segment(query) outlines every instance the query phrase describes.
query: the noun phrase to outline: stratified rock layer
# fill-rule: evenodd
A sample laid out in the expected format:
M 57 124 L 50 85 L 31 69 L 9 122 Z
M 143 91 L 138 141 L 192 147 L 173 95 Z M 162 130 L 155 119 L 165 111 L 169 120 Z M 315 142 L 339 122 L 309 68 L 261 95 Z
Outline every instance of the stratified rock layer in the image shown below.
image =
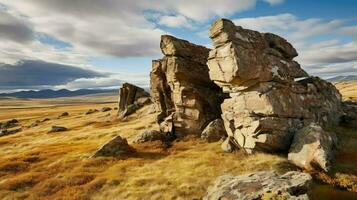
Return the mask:
M 292 171 L 280 176 L 272 171 L 263 171 L 256 173 L 238 176 L 225 175 L 218 178 L 212 187 L 209 187 L 206 195 L 202 200 L 244 200 L 273 199 L 291 199 L 308 200 L 309 198 L 307 194 L 311 186 L 312 178 L 309 174 L 295 171 Z
M 119 90 L 119 96 L 118 105 L 119 109 L 118 110 L 118 114 L 121 118 L 131 114 L 133 112 L 137 109 L 133 110 L 132 107 L 139 108 L 144 104 L 140 103 L 142 98 L 148 99 L 150 95 L 144 89 L 134 85 L 125 82 Z
M 161 131 L 174 133 L 178 137 L 189 134 L 195 134 L 199 135 L 207 124 L 214 119 L 218 118 L 220 114 L 221 90 L 210 80 L 206 63 L 207 61 L 209 49 L 168 35 L 162 35 L 160 44 L 162 52 L 165 56 L 159 60 L 154 60 L 152 64 L 151 79 L 151 96 L 159 113 L 157 118 Z
M 341 113 L 341 95 L 333 85 L 316 77 L 311 77 L 292 59 L 298 54 L 293 46 L 284 39 L 271 33 L 261 33 L 236 26 L 229 20 L 222 19 L 217 21 L 211 26 L 210 34 L 214 48 L 209 52 L 208 64 L 210 78 L 226 92 L 232 98 L 225 99 L 221 107 L 223 113 L 222 115 L 227 133 L 233 137 L 237 146 L 244 149 L 249 153 L 255 150 L 272 151 L 287 151 L 295 132 L 304 126 L 314 122 L 325 126 L 337 124 Z M 305 78 L 299 81 L 294 81 L 298 78 Z

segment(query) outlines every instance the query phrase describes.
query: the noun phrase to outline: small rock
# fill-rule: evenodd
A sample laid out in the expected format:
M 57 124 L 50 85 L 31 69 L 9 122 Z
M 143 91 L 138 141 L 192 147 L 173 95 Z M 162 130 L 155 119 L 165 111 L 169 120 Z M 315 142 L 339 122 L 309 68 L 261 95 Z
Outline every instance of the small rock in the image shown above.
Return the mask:
M 299 167 L 304 169 L 311 170 L 317 166 L 327 172 L 330 168 L 334 159 L 335 151 L 337 144 L 337 138 L 334 133 L 330 133 L 325 131 L 318 125 L 314 124 L 310 124 L 309 126 L 305 127 L 297 132 L 294 137 L 292 144 L 290 148 L 288 156 L 288 160 L 293 164 Z
M 48 118 L 46 118 L 41 121 L 43 122 L 50 121 L 50 119 Z
M 221 149 L 225 152 L 230 153 L 234 151 L 235 147 L 232 143 L 233 138 L 232 140 L 231 136 L 230 136 L 228 137 L 227 137 L 223 143 L 221 145 Z
M 312 178 L 309 174 L 295 171 L 288 172 L 283 175 L 279 175 L 272 171 L 263 171 L 240 176 L 224 175 L 218 178 L 215 182 L 213 186 L 209 187 L 206 195 L 202 200 L 247 200 L 270 199 L 285 199 L 308 200 L 309 198 L 307 194 L 311 187 L 312 182 Z
M 153 130 L 147 130 L 140 134 L 134 139 L 134 143 L 142 143 L 150 141 L 163 140 L 165 138 L 164 134 L 159 131 Z
M 59 126 L 58 126 L 52 126 L 49 132 L 61 132 L 69 130 L 65 127 Z
M 105 112 L 113 110 L 109 107 L 103 107 L 101 110 L 101 112 Z
M 37 120 L 31 124 L 30 127 L 34 127 L 38 126 L 41 122 L 40 120 Z
M 0 131 L 0 137 L 10 135 L 15 134 L 22 131 L 22 129 L 20 128 L 16 129 L 8 130 L 4 130 Z
M 221 119 L 215 119 L 209 123 L 203 131 L 201 135 L 201 139 L 210 143 L 212 142 L 216 142 L 227 136 L 227 134 L 225 130 L 223 120 Z
M 13 120 L 10 120 L 6 122 L 2 123 L 0 128 L 2 129 L 6 129 L 14 127 L 18 125 L 19 121 L 15 119 L 11 119 Z
M 57 117 L 59 118 L 69 116 L 69 113 L 67 112 L 63 112 L 62 114 Z
M 92 157 L 98 157 L 103 156 L 108 157 L 106 156 L 118 157 L 126 155 L 135 152 L 135 149 L 133 148 L 128 144 L 126 139 L 121 137 L 122 136 L 117 136 L 115 137 L 100 147 L 95 153 Z
M 118 107 L 114 107 L 114 110 L 118 110 Z
M 89 109 L 85 114 L 87 115 L 92 114 L 96 112 L 98 112 L 98 110 L 96 109 Z

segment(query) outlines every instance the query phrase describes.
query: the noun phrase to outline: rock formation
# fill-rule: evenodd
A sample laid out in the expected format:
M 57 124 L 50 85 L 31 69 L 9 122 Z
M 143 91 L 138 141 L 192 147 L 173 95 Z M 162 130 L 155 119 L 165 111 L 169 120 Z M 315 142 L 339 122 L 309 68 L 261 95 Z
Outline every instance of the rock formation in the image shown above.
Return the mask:
M 215 182 L 213 186 L 209 188 L 206 195 L 202 200 L 215 200 L 224 199 L 235 200 L 242 199 L 247 200 L 270 199 L 291 199 L 308 200 L 309 198 L 307 194 L 312 184 L 312 177 L 308 174 L 295 171 L 292 171 L 280 176 L 272 171 L 263 171 L 259 172 L 235 177 L 230 175 L 225 175 L 218 178 Z
M 157 117 L 157 121 L 160 125 L 161 131 L 174 133 L 178 137 L 189 134 L 195 134 L 200 135 L 205 126 L 211 121 L 220 117 L 221 89 L 210 80 L 206 63 L 207 61 L 209 49 L 168 35 L 162 35 L 160 46 L 164 56 L 162 59 L 153 61 L 151 75 L 151 96 L 156 106 L 156 109 L 159 113 Z
M 125 82 L 119 90 L 119 94 L 118 107 L 119 107 L 118 112 L 119 117 L 122 118 L 133 113 L 134 112 L 139 108 L 149 101 L 150 102 L 149 98 L 150 94 L 144 90 L 144 89 L 134 85 Z
M 335 134 L 324 131 L 321 127 L 315 124 L 311 124 L 310 126 L 307 126 L 297 132 L 294 137 L 288 156 L 288 160 L 295 165 L 301 168 L 309 170 L 313 169 L 313 167 L 317 167 L 327 172 L 330 168 L 332 163 L 334 160 L 334 156 L 337 145 L 337 139 Z
M 271 33 L 261 33 L 234 25 L 230 20 L 220 19 L 213 24 L 210 31 L 210 37 L 213 41 L 213 49 L 209 52 L 208 64 L 210 78 L 228 94 L 231 98 L 225 99 L 221 107 L 223 113 L 222 117 L 228 135 L 234 138 L 234 144 L 250 153 L 255 150 L 271 151 L 284 151 L 288 150 L 295 132 L 304 126 L 314 122 L 323 126 L 334 125 L 338 123 L 341 113 L 341 96 L 337 89 L 330 83 L 316 77 L 308 77 L 308 75 L 293 58 L 298 55 L 293 46 L 284 39 Z M 297 78 L 305 78 L 300 80 Z

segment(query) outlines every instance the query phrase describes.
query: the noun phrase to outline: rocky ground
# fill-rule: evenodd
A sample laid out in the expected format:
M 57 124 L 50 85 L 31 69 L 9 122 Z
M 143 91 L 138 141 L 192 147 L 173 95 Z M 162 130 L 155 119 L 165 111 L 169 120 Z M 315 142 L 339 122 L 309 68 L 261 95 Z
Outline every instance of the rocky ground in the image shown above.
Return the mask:
M 206 194 L 208 186 L 212 185 L 218 176 L 227 174 L 240 175 L 252 172 L 267 170 L 275 170 L 282 174 L 288 171 L 299 169 L 289 164 L 285 155 L 277 155 L 258 153 L 249 156 L 240 151 L 229 153 L 222 152 L 219 142 L 208 143 L 198 138 L 186 138 L 176 141 L 169 147 L 159 142 L 151 142 L 143 144 L 134 144 L 137 135 L 147 130 L 153 130 L 158 128 L 155 119 L 156 114 L 148 114 L 150 110 L 150 105 L 145 106 L 124 120 L 120 121 L 116 118 L 116 97 L 107 97 L 108 104 L 101 102 L 76 105 L 54 105 L 38 107 L 36 100 L 30 100 L 35 107 L 20 108 L 5 106 L 0 108 L 0 123 L 16 118 L 19 122 L 14 128 L 22 127 L 22 131 L 12 135 L 0 137 L 0 199 L 199 199 Z M 314 175 L 315 183 L 312 188 L 311 199 L 352 199 L 356 197 L 354 193 L 339 189 L 344 187 L 354 191 L 356 186 L 357 147 L 357 133 L 355 129 L 337 127 L 333 128 L 341 142 L 336 164 L 329 174 L 322 173 Z M 136 150 L 130 157 L 124 158 L 100 157 L 91 157 L 99 147 L 117 135 L 125 137 Z M 56 132 L 49 132 L 53 125 L 66 127 L 68 131 Z M 102 107 L 109 107 L 113 109 L 106 112 L 101 112 Z M 13 99 L 7 104 L 17 104 L 17 100 Z M 99 111 L 86 115 L 89 109 Z M 68 116 L 58 117 L 68 111 Z M 336 186 L 326 185 L 321 182 L 326 182 Z

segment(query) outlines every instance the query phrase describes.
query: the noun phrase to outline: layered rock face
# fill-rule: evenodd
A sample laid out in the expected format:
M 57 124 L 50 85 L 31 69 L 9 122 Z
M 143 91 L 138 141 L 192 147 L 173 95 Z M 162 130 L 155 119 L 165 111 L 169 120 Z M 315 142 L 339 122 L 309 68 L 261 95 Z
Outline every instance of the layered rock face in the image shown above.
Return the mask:
M 229 20 L 222 19 L 215 22 L 211 27 L 210 34 L 214 48 L 210 51 L 208 60 L 209 74 L 211 79 L 222 88 L 224 92 L 229 93 L 230 98 L 226 99 L 221 106 L 223 119 L 229 138 L 234 138 L 234 144 L 250 153 L 255 150 L 272 151 L 284 151 L 288 149 L 295 132 L 304 126 L 314 122 L 323 126 L 334 125 L 338 123 L 341 113 L 341 95 L 333 85 L 316 77 L 308 77 L 308 75 L 293 58 L 298 55 L 293 46 L 284 39 L 271 33 L 261 33 L 236 26 Z M 299 78 L 303 80 L 296 81 Z
M 119 90 L 119 97 L 118 104 L 119 110 L 118 108 L 118 113 L 120 117 L 124 117 L 130 114 L 134 111 L 133 107 L 138 108 L 142 106 L 145 102 L 146 100 L 150 102 L 149 98 L 150 94 L 144 90 L 144 89 L 134 85 L 125 82 Z
M 195 134 L 199 135 L 207 124 L 220 116 L 220 99 L 221 89 L 210 80 L 206 63 L 208 57 L 209 49 L 168 35 L 162 35 L 160 46 L 164 56 L 162 59 L 153 61 L 151 75 L 151 96 L 159 113 L 157 118 L 161 131 L 174 133 L 178 136 L 190 134 Z

